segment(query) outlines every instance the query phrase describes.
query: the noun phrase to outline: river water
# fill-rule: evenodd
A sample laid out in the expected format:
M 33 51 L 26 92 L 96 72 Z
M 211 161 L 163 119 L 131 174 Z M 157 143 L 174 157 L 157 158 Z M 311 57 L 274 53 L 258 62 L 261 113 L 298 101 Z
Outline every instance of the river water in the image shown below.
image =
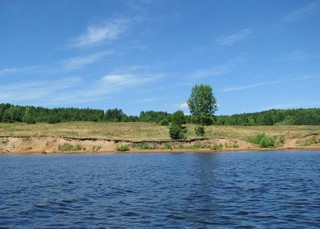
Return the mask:
M 319 228 L 320 222 L 320 151 L 277 151 L 273 152 L 203 153 L 162 153 L 91 155 L 0 155 L 0 227 L 17 228 L 81 228 L 85 227 L 96 228 L 220 228 Z

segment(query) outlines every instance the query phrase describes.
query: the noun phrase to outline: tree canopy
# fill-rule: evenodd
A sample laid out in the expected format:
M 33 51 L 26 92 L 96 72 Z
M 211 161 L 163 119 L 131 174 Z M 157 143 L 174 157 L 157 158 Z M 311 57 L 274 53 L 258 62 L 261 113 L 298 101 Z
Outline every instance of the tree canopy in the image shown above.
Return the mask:
M 201 84 L 199 85 L 195 85 L 192 89 L 192 91 L 190 97 L 187 102 L 188 106 L 189 106 L 190 112 L 193 117 L 194 122 L 201 125 L 211 125 L 213 122 L 213 116 L 215 112 L 217 109 L 217 103 L 212 91 L 212 87 L 209 85 L 205 85 Z

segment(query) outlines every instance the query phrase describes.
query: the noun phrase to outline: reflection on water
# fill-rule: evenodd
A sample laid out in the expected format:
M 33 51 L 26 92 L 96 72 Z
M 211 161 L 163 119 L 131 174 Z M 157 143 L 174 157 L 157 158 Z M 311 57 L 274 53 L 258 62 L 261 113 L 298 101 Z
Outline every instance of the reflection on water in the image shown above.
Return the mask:
M 101 155 L 64 155 L 0 156 L 0 227 L 102 227 L 180 227 L 202 228 L 245 227 L 316 228 L 320 223 L 320 151 L 300 152 L 289 152 L 216 153 L 212 154 L 191 153 L 179 154 L 139 154 Z

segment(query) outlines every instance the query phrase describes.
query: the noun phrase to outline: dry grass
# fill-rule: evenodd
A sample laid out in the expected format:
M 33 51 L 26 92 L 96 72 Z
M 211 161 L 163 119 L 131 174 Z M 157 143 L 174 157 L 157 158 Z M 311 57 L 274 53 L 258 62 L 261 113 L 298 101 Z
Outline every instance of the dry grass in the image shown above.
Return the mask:
M 0 123 L 0 136 L 55 136 L 59 137 L 100 138 L 114 139 L 133 140 L 165 140 L 169 139 L 169 132 L 168 128 L 151 123 L 116 123 L 94 122 L 69 122 L 67 123 L 52 124 L 42 123 L 38 123 L 34 125 L 29 125 L 22 123 L 15 123 L 11 124 L 7 123 Z M 206 137 L 211 138 L 225 138 L 246 140 L 250 137 L 254 136 L 260 133 L 264 133 L 270 136 L 285 136 L 285 138 L 299 138 L 311 133 L 320 132 L 320 126 L 256 126 L 252 127 L 236 126 L 210 126 L 205 128 L 206 130 Z M 195 125 L 189 125 L 187 125 L 188 130 L 187 138 L 196 138 L 194 131 Z

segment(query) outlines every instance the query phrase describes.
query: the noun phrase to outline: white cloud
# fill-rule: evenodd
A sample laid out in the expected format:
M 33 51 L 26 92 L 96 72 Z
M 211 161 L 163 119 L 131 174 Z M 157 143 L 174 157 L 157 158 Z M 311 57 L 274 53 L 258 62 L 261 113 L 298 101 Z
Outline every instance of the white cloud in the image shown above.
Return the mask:
M 228 73 L 232 72 L 234 67 L 236 66 L 244 60 L 243 58 L 237 58 L 226 62 L 222 64 L 211 67 L 198 70 L 191 73 L 191 77 L 194 78 L 202 78 L 218 76 L 227 74 Z
M 244 29 L 230 35 L 227 35 L 218 37 L 215 41 L 216 43 L 222 46 L 231 46 L 236 43 L 246 38 L 251 32 L 251 30 L 249 29 Z
M 104 76 L 101 80 L 108 85 L 119 86 L 135 86 L 144 84 L 157 81 L 164 77 L 160 74 L 143 74 L 129 73 L 127 74 L 111 74 Z
M 97 52 L 99 53 L 95 53 L 85 56 L 81 56 L 68 59 L 64 61 L 63 62 L 64 67 L 69 70 L 71 70 L 78 69 L 90 64 L 94 63 L 98 61 L 107 55 L 111 55 L 113 53 L 111 52 Z
M 12 74 L 26 73 L 37 70 L 41 69 L 41 66 L 37 65 L 33 66 L 17 68 L 8 68 L 0 69 L 0 76 L 4 76 Z
M 309 15 L 316 14 L 320 13 L 320 6 L 319 2 L 315 2 L 312 2 L 305 6 L 301 8 L 291 12 L 284 16 L 281 20 L 282 23 L 289 23 L 294 22 L 300 20 L 306 16 Z
M 185 109 L 189 108 L 188 104 L 185 102 L 186 103 L 178 104 L 173 105 L 173 107 L 180 109 Z
M 231 92 L 236 91 L 249 89 L 263 86 L 279 84 L 283 82 L 281 81 L 275 81 L 273 82 L 265 82 L 252 84 L 244 85 L 240 86 L 228 87 L 222 90 L 224 92 Z
M 99 44 L 103 42 L 108 40 L 112 40 L 118 38 L 120 34 L 122 34 L 129 26 L 132 22 L 133 19 L 117 18 L 106 22 L 101 25 L 92 25 L 87 27 L 85 33 L 84 33 L 75 39 L 74 38 L 72 46 L 80 48 Z
M 49 100 L 49 102 L 51 97 L 59 96 L 57 94 L 63 90 L 73 88 L 81 83 L 81 79 L 77 77 L 72 77 L 74 78 L 69 78 L 60 80 L 52 81 L 43 81 L 27 82 L 23 82 L 1 85 L 0 88 L 0 100 L 5 101 L 11 102 L 16 102 L 32 100 Z

